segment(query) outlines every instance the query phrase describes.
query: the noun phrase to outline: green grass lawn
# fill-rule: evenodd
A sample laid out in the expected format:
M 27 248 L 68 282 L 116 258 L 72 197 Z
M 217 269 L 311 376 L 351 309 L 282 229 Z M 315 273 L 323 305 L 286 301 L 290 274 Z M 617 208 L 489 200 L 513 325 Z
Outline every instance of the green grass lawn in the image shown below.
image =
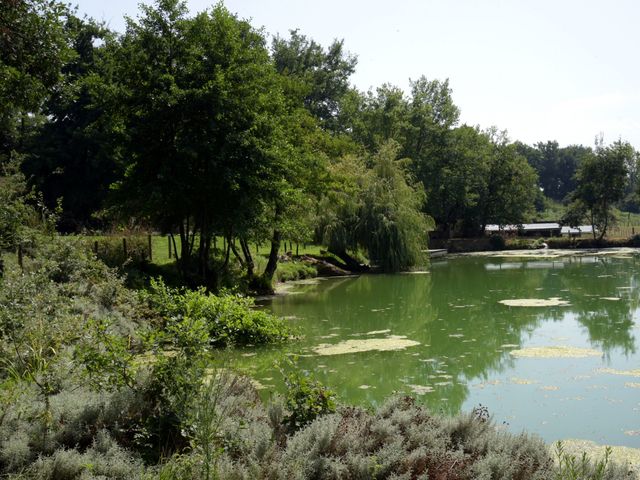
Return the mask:
M 168 235 L 151 235 L 152 264 L 163 265 L 175 261 L 175 253 L 173 243 L 170 244 Z M 320 251 L 326 248 L 320 245 L 310 244 L 297 244 L 294 242 L 285 241 L 281 247 L 280 254 L 291 251 L 294 255 L 299 254 L 320 255 Z M 252 243 L 250 245 L 251 251 L 257 268 L 264 268 L 270 251 L 270 242 L 265 242 L 259 245 Z M 131 235 L 119 235 L 115 234 L 106 236 L 84 236 L 87 240 L 91 241 L 103 239 L 107 237 L 116 239 L 131 238 Z M 222 237 L 216 237 L 214 244 L 217 248 L 222 249 L 225 243 Z M 181 248 L 179 238 L 175 237 L 175 246 L 180 254 Z M 147 241 L 147 235 L 138 235 L 136 239 Z M 196 249 L 198 245 L 198 240 L 196 237 Z M 286 242 L 286 248 L 283 246 Z

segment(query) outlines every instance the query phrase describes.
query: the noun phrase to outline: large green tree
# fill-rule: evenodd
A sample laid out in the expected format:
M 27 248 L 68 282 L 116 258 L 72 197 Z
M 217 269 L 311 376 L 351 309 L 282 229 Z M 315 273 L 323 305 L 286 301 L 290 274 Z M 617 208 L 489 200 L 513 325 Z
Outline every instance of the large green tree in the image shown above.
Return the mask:
M 142 6 L 142 16 L 136 21 L 130 19 L 116 55 L 118 67 L 116 74 L 120 80 L 122 112 L 128 136 L 128 162 L 126 176 L 118 188 L 131 213 L 146 216 L 167 231 L 178 230 L 182 247 L 180 263 L 182 272 L 187 276 L 194 262 L 201 282 L 211 283 L 215 274 L 210 265 L 212 237 L 219 232 L 230 238 L 236 225 L 246 226 L 251 218 L 262 211 L 263 203 L 275 195 L 285 174 L 283 160 L 287 154 L 278 118 L 282 113 L 282 94 L 262 34 L 219 5 L 192 18 L 187 18 L 185 5 L 177 0 L 159 0 L 153 7 Z M 195 237 L 200 239 L 196 252 Z
M 317 118 L 322 122 L 323 127 L 333 130 L 339 130 L 340 126 L 337 120 L 339 114 L 342 98 L 349 90 L 349 77 L 354 73 L 357 59 L 345 52 L 343 40 L 335 40 L 326 48 L 295 30 L 291 30 L 288 38 L 276 36 L 272 44 L 272 54 L 277 71 L 286 78 L 292 79 L 293 83 L 290 87 L 301 97 L 305 107 Z
M 378 152 L 368 158 L 351 155 L 337 161 L 331 168 L 331 185 L 322 203 L 322 212 L 319 218 L 324 240 L 331 252 L 338 256 L 353 270 L 361 267 L 351 254 L 362 249 L 373 263 L 385 271 L 400 271 L 419 264 L 425 259 L 422 252 L 427 246 L 428 231 L 433 228 L 432 220 L 421 212 L 425 198 L 422 185 L 415 181 L 409 169 L 410 160 L 397 158 L 400 147 L 395 141 L 389 141 L 381 146 Z
M 119 170 L 118 159 L 119 155 L 118 120 L 110 103 L 114 98 L 111 91 L 113 82 L 111 75 L 112 66 L 104 42 L 113 42 L 111 34 L 103 27 L 90 20 L 82 20 L 70 14 L 67 20 L 65 28 L 69 37 L 73 55 L 62 67 L 60 80 L 44 103 L 43 111 L 47 119 L 30 141 L 23 169 L 37 189 L 42 192 L 47 205 L 53 209 L 61 199 L 62 212 L 57 227 L 64 231 L 72 231 L 87 227 L 102 226 L 92 215 L 102 208 L 111 183 L 118 179 Z
M 577 186 L 571 195 L 571 203 L 563 222 L 575 226 L 586 219 L 593 227 L 593 237 L 601 240 L 605 237 L 608 228 L 615 220 L 612 208 L 623 198 L 628 180 L 627 160 L 632 151 L 627 143 L 619 140 L 606 147 L 600 138 L 596 143 L 595 153 L 585 158 L 578 169 L 576 176 Z
M 59 80 L 62 66 L 70 54 L 65 27 L 65 20 L 69 14 L 68 7 L 62 2 L 43 0 L 7 0 L 0 3 L 0 100 L 0 161 L 9 157 L 12 151 L 21 151 L 30 126 L 34 123 L 34 118 L 40 111 L 42 104 Z

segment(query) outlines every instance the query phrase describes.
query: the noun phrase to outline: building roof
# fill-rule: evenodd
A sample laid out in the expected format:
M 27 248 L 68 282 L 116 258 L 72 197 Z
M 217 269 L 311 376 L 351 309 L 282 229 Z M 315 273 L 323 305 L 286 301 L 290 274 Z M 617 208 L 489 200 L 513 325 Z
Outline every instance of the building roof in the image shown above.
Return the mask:
M 570 227 L 566 226 L 561 228 L 561 233 L 564 234 L 572 234 L 589 233 L 593 233 L 593 229 L 592 225 L 583 225 L 575 227 Z
M 561 228 L 559 223 L 553 222 L 546 222 L 544 223 L 531 223 L 519 225 L 502 225 L 492 224 L 486 225 L 485 230 L 487 232 L 496 232 L 533 231 L 537 231 L 556 230 Z

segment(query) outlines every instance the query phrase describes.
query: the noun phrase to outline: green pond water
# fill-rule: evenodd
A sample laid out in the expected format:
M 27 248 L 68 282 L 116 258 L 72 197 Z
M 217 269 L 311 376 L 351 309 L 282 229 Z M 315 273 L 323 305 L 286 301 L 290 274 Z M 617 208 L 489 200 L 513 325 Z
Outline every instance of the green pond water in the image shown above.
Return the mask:
M 550 259 L 536 258 L 461 257 L 433 261 L 427 274 L 374 275 L 319 280 L 317 284 L 295 285 L 288 294 L 270 299 L 265 306 L 298 328 L 303 337 L 282 346 L 248 349 L 235 353 L 237 363 L 264 387 L 263 395 L 282 390 L 282 380 L 273 363 L 287 354 L 299 354 L 298 364 L 336 392 L 341 402 L 375 406 L 395 391 L 412 395 L 435 411 L 450 413 L 470 410 L 479 405 L 487 406 L 498 424 L 504 423 L 509 430 L 535 432 L 548 441 L 578 437 L 604 444 L 640 447 L 640 356 L 638 352 L 640 331 L 640 256 L 618 254 L 605 256 L 589 255 Z M 420 343 L 400 350 L 321 355 L 315 352 L 317 346 L 348 341 L 378 339 L 394 342 L 395 335 Z M 509 352 L 526 348 L 560 346 L 590 349 L 593 356 L 556 358 L 520 357 Z M 533 298 L 546 299 L 557 297 L 569 303 L 563 306 L 515 307 L 500 304 L 500 300 Z

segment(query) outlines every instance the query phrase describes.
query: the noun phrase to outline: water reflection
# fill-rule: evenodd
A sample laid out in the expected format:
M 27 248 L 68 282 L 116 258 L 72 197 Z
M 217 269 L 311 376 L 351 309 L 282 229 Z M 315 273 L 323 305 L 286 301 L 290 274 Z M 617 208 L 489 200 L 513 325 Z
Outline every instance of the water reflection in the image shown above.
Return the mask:
M 637 259 L 585 256 L 542 260 L 486 259 L 477 257 L 457 258 L 434 262 L 428 275 L 373 275 L 356 278 L 322 280 L 316 285 L 303 285 L 296 290 L 301 294 L 278 297 L 270 302 L 269 308 L 279 315 L 294 318 L 290 321 L 301 330 L 304 338 L 280 347 L 268 347 L 238 353 L 237 362 L 261 382 L 275 389 L 282 388 L 272 364 L 286 354 L 298 354 L 301 367 L 312 371 L 345 401 L 375 405 L 395 391 L 414 393 L 434 410 L 457 412 L 470 399 L 483 398 L 478 392 L 499 388 L 504 402 L 531 402 L 531 398 L 521 397 L 523 389 L 534 389 L 553 399 L 553 390 L 542 391 L 546 378 L 529 379 L 532 375 L 552 377 L 561 366 L 563 375 L 584 376 L 584 372 L 603 361 L 607 366 L 623 360 L 637 362 L 637 346 L 634 317 L 639 312 L 640 294 L 636 272 Z M 380 352 L 375 351 L 331 356 L 316 356 L 311 348 L 323 343 L 336 344 L 345 340 L 387 336 L 402 335 L 421 344 L 404 350 Z M 562 344 L 600 349 L 604 355 L 603 359 L 555 362 L 551 360 L 515 360 L 508 351 L 525 345 L 546 346 Z M 504 299 L 547 298 L 558 297 L 569 302 L 569 306 L 536 308 L 508 307 L 497 302 Z M 510 386 L 497 386 L 512 377 L 521 377 Z M 539 408 L 550 408 L 543 402 Z

